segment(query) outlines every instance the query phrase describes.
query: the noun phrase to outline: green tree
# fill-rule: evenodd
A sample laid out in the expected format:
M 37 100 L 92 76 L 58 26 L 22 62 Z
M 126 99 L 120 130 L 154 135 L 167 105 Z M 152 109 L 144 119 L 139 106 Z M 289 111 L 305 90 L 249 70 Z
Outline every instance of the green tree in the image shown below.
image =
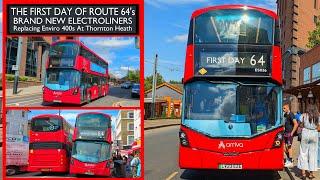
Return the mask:
M 147 76 L 144 81 L 145 87 L 144 85 L 145 90 L 147 90 L 152 89 L 153 77 L 152 75 L 148 76 Z M 157 73 L 157 85 L 159 85 L 163 83 L 164 82 L 165 82 L 161 74 Z
M 127 78 L 130 82 L 131 81 L 138 83 L 140 80 L 140 70 L 130 70 L 127 76 Z
M 182 82 L 180 81 L 170 80 L 169 83 L 172 84 L 182 84 Z
M 312 48 L 320 44 L 320 22 L 318 23 L 317 24 L 316 29 L 310 32 L 309 33 L 308 42 L 307 46 L 308 48 Z

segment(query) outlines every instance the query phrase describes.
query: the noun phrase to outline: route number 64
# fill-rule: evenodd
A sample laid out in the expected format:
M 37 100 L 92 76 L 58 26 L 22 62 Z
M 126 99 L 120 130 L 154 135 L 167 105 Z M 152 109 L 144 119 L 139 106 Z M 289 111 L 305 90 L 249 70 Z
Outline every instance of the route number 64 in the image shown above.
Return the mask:
M 258 63 L 262 64 L 260 65 L 263 66 L 265 62 L 264 60 L 264 56 L 262 55 L 258 61 L 255 59 L 255 55 L 252 55 L 251 60 L 250 58 L 250 63 L 253 67 L 254 66 Z

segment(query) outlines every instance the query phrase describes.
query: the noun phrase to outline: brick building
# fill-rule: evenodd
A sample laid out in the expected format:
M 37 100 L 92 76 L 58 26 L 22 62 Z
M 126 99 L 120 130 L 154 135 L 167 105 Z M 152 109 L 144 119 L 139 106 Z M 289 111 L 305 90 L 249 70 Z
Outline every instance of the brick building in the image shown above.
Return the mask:
M 170 84 L 165 82 L 161 84 L 156 87 L 155 111 L 155 117 L 175 117 L 179 118 L 181 117 L 182 93 L 183 95 L 182 84 Z M 144 102 L 145 112 L 144 116 L 145 119 L 149 119 L 151 117 L 152 103 L 152 89 L 145 91 L 145 95 Z
M 320 52 L 320 45 L 317 46 L 310 50 L 305 54 L 301 56 L 300 61 L 300 66 L 299 70 L 300 74 L 300 82 L 299 86 L 288 89 L 285 92 L 289 93 L 297 97 L 299 103 L 299 107 L 298 107 L 301 112 L 304 112 L 309 105 L 312 104 L 316 104 L 316 105 L 320 111 Z
M 299 55 L 303 54 L 298 52 L 310 50 L 306 46 L 308 42 L 308 32 L 314 30 L 316 26 L 316 22 L 320 21 L 320 0 L 277 0 L 279 20 L 281 31 L 281 45 L 283 57 L 283 68 L 284 88 L 287 89 L 294 87 L 299 86 L 299 81 L 300 73 L 299 69 L 300 65 L 300 58 Z M 298 109 L 298 98 L 292 97 L 288 100 L 292 102 L 292 110 L 295 111 Z M 289 96 L 284 96 L 285 98 Z

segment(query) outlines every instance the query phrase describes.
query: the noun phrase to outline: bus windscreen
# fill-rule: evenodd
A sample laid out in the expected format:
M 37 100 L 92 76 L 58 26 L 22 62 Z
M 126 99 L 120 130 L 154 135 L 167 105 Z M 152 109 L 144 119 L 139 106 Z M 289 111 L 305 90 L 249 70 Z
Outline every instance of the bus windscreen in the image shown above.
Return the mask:
M 271 45 L 273 41 L 273 31 L 274 21 L 271 17 L 253 10 L 227 9 L 225 10 L 220 10 L 210 11 L 195 18 L 194 36 L 195 44 L 206 44 L 210 43 L 223 44 L 227 43 L 234 44 L 260 44 Z

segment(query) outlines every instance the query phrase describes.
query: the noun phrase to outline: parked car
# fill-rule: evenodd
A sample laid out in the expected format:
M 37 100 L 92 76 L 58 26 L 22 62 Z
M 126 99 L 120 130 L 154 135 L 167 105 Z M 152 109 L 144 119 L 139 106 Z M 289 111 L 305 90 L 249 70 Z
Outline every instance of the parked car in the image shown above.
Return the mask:
M 136 83 L 134 84 L 133 85 L 131 91 L 131 97 L 140 97 L 140 84 Z
M 128 89 L 132 87 L 132 83 L 130 82 L 126 82 L 122 84 L 121 83 L 121 88 Z

